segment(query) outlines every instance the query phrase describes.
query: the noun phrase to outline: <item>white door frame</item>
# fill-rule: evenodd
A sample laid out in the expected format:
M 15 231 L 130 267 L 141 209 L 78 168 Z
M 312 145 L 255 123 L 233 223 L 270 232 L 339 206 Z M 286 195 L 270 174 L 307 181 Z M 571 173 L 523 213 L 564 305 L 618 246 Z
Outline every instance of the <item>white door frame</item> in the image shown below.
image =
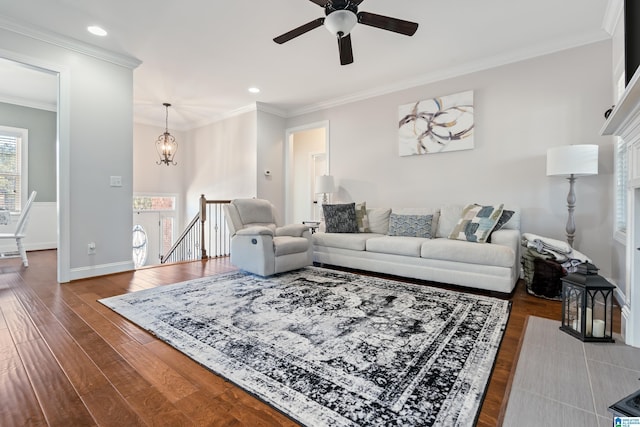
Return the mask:
M 329 120 L 324 121 L 316 122 L 296 127 L 286 129 L 285 139 L 286 143 L 285 148 L 285 223 L 291 223 L 293 216 L 293 204 L 291 203 L 293 192 L 293 184 L 292 180 L 293 174 L 293 153 L 294 133 L 313 129 L 324 128 L 325 132 L 325 150 L 327 158 L 327 174 L 330 174 L 330 140 L 329 135 L 330 131 L 329 124 Z
M 58 73 L 57 126 L 57 206 L 58 210 L 57 251 L 57 282 L 65 283 L 70 281 L 71 271 L 70 254 L 71 250 L 70 239 L 70 153 L 70 105 L 71 81 L 70 70 L 65 66 L 12 51 L 0 49 L 0 57 L 40 69 L 44 72 Z
M 310 198 L 309 203 L 311 215 L 308 218 L 315 221 L 320 219 L 321 215 L 320 211 L 317 209 L 322 209 L 321 203 L 317 201 L 318 197 L 314 192 L 316 179 L 318 175 L 316 167 L 319 159 L 324 163 L 324 169 L 323 174 L 328 173 L 327 160 L 326 152 L 319 153 L 317 152 L 312 152 L 309 156 L 309 192 Z

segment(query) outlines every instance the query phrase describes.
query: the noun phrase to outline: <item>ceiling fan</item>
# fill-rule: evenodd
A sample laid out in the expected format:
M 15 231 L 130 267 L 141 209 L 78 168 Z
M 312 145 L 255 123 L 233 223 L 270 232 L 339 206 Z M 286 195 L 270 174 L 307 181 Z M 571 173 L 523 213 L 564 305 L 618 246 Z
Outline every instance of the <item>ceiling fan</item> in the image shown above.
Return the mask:
M 323 25 L 333 34 L 337 37 L 341 65 L 346 65 L 353 62 L 353 56 L 350 32 L 357 23 L 366 25 L 410 36 L 414 34 L 418 27 L 416 23 L 366 12 L 358 12 L 358 6 L 365 0 L 309 0 L 324 8 L 326 17 L 321 17 L 274 38 L 275 43 L 281 44 Z

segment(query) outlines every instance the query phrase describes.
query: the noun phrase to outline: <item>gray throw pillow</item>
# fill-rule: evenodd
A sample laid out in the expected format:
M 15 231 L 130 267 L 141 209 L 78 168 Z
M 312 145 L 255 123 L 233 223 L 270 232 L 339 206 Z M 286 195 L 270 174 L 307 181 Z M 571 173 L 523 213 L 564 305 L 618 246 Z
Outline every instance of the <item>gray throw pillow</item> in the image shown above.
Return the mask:
M 413 237 L 432 238 L 432 223 L 433 215 L 403 215 L 391 213 L 389 221 L 389 236 L 404 236 Z
M 357 233 L 359 232 L 356 216 L 355 203 L 351 203 L 347 204 L 323 204 L 323 210 L 325 221 L 325 228 L 327 233 Z
M 492 233 L 496 231 L 501 229 L 511 218 L 514 214 L 515 212 L 511 210 L 503 210 L 502 214 L 500 218 L 491 232 L 488 237 L 487 240 L 488 243 L 492 243 L 491 242 Z

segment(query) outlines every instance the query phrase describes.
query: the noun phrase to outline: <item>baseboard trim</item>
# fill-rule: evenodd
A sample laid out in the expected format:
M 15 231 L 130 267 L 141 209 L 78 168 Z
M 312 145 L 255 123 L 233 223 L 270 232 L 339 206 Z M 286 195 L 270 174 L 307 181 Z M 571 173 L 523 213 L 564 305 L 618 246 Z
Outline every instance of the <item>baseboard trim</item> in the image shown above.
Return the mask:
M 71 268 L 69 277 L 70 281 L 118 273 L 126 272 L 134 270 L 134 265 L 132 261 L 125 261 L 127 262 L 113 263 L 75 268 Z
M 44 250 L 53 249 L 57 249 L 57 242 L 24 242 L 24 245 L 27 252 L 30 251 Z M 7 244 L 0 245 L 0 253 L 17 251 L 17 246 L 15 240 L 11 240 L 11 244 L 8 244 L 8 240 L 6 240 Z

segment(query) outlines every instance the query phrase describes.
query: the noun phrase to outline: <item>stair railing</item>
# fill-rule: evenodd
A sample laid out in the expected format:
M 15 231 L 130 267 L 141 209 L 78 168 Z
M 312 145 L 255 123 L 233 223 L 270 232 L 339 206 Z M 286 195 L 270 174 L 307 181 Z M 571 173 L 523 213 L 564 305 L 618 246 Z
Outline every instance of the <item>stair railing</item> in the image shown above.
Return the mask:
M 223 206 L 230 203 L 230 200 L 207 200 L 203 193 L 199 200 L 199 211 L 190 222 L 182 233 L 165 255 L 161 256 L 161 264 L 226 256 L 230 255 L 230 236 L 224 216 Z

